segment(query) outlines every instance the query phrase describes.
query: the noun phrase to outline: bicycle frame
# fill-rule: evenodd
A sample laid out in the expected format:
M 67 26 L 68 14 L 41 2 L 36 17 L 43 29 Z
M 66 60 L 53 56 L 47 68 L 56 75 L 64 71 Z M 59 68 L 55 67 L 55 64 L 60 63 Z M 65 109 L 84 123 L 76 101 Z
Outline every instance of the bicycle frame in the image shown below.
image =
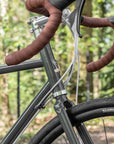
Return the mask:
M 65 109 L 73 106 L 72 102 L 69 101 L 66 96 L 67 93 L 64 87 L 64 85 L 62 81 L 61 80 L 54 89 L 49 93 L 48 92 L 56 83 L 60 78 L 60 71 L 51 49 L 50 44 L 47 44 L 44 49 L 40 52 L 41 57 L 41 61 L 40 59 L 35 60 L 31 60 L 15 66 L 9 66 L 9 67 L 5 65 L 0 67 L 0 70 L 4 70 L 0 73 L 5 73 L 12 72 L 21 70 L 39 67 L 43 67 L 44 65 L 48 79 L 47 83 L 45 84 L 27 108 L 19 118 L 12 128 L 11 129 L 4 138 L 1 143 L 2 144 L 15 144 L 18 138 L 24 131 L 30 123 L 35 117 L 39 111 L 43 108 L 44 108 L 44 102 L 50 94 L 52 91 L 53 93 L 53 95 L 56 100 L 56 102 L 54 106 L 56 112 L 59 118 L 61 124 L 67 136 L 70 143 L 71 144 L 79 144 L 78 138 L 77 137 L 73 129 L 70 121 Z M 79 134 L 84 141 L 85 141 L 85 138 L 87 138 L 87 143 L 92 144 L 91 140 L 89 137 L 89 135 L 86 130 L 84 126 L 85 125 L 81 125 L 76 128 L 79 130 Z M 37 25 L 36 26 L 37 21 L 32 19 L 32 27 L 35 29 L 34 34 L 36 38 L 39 34 L 38 29 L 36 29 Z M 36 63 L 37 65 L 37 66 L 35 65 Z

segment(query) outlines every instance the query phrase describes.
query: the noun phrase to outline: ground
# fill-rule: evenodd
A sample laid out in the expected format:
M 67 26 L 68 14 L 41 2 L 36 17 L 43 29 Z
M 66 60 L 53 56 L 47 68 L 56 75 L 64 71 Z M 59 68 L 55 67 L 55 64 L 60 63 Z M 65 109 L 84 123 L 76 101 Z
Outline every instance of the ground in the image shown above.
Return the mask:
M 25 133 L 23 135 L 20 140 L 19 140 L 17 144 L 27 144 L 28 142 L 34 134 L 35 133 L 50 119 L 51 119 L 56 115 L 54 114 L 50 114 L 47 116 L 40 116 L 38 119 L 37 117 L 33 123 L 32 121 L 32 123 Z M 86 126 L 87 124 L 87 129 L 89 130 L 91 137 L 92 135 L 93 140 L 95 143 L 96 144 L 104 144 L 106 143 L 104 138 L 105 132 L 104 134 L 104 129 L 103 127 L 101 128 L 102 123 L 97 121 L 93 122 L 94 121 L 90 122 L 90 124 L 87 123 Z M 105 122 L 107 134 L 108 140 L 108 144 L 114 144 L 114 121 L 113 119 L 109 119 Z M 5 134 L 6 131 L 8 131 L 9 127 L 7 124 L 7 129 L 4 123 L 2 122 L 4 121 L 0 121 L 0 140 L 2 139 Z M 63 136 L 61 137 L 56 141 L 52 143 L 54 144 L 66 144 L 65 139 Z M 11 123 L 10 121 L 9 126 Z

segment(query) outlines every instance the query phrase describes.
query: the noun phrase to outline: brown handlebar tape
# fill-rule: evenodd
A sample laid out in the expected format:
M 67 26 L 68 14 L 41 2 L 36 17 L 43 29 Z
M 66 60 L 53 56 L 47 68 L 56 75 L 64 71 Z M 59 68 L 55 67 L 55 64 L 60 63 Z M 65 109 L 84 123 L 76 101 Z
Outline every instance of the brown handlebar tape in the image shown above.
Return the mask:
M 50 15 L 48 21 L 40 34 L 32 43 L 25 48 L 19 51 L 13 52 L 6 56 L 5 60 L 8 66 L 9 65 L 13 65 L 18 64 L 28 59 L 29 59 L 39 52 L 39 51 L 45 47 L 45 46 L 50 40 L 54 35 L 61 21 L 62 12 L 56 8 L 47 0 L 27 0 L 26 3 L 26 8 L 30 11 L 38 13 L 45 15 Z
M 81 24 L 81 25 L 94 28 L 99 27 L 105 27 L 109 26 L 113 28 L 114 30 L 114 25 L 110 22 L 108 18 L 94 18 L 83 16 L 83 18 L 84 18 L 82 23 Z
M 114 58 L 114 42 L 112 46 L 110 49 L 107 53 L 107 54 L 97 61 L 96 62 L 92 62 L 87 65 L 87 71 L 90 72 L 94 72 L 99 70 L 111 62 Z

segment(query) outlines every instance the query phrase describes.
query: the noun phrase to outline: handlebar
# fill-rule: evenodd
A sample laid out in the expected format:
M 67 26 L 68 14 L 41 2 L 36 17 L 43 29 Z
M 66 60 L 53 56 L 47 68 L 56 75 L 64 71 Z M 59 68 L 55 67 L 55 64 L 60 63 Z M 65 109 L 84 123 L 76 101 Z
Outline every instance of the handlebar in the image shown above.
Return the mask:
M 30 11 L 45 15 L 46 16 L 50 15 L 50 16 L 47 23 L 42 31 L 38 37 L 29 45 L 25 48 L 19 51 L 14 52 L 6 56 L 5 60 L 7 65 L 15 65 L 20 63 L 28 59 L 29 59 L 39 52 L 39 51 L 45 47 L 45 46 L 50 40 L 54 35 L 61 21 L 62 12 L 58 9 L 53 6 L 48 0 L 36 0 L 30 1 L 32 0 L 27 0 L 26 3 L 26 8 Z
M 94 28 L 99 27 L 107 27 L 109 26 L 113 28 L 114 30 L 114 17 L 106 18 L 93 18 L 84 16 L 83 18 L 82 16 L 82 21 L 81 25 L 88 27 Z M 110 48 L 106 55 L 102 57 L 102 58 L 95 62 L 92 62 L 87 65 L 87 71 L 90 72 L 94 72 L 99 70 L 111 62 L 114 58 L 114 42 L 111 48 Z
M 108 27 L 109 26 L 113 28 L 114 30 L 114 24 L 113 24 L 114 20 L 114 16 L 113 18 L 112 16 L 113 19 L 111 19 L 112 20 L 111 22 L 110 19 L 112 17 L 109 18 L 93 18 L 85 16 L 82 16 L 82 21 L 81 25 L 88 27 L 94 28 L 101 27 Z
M 48 0 L 27 0 L 26 3 L 26 7 L 29 11 L 45 15 L 45 16 L 49 16 L 48 22 L 46 24 L 39 36 L 29 45 L 25 48 L 19 51 L 15 52 L 12 53 L 6 56 L 5 60 L 7 65 L 15 65 L 20 63 L 28 59 L 29 59 L 39 52 L 39 51 L 45 47 L 45 46 L 51 39 L 54 35 L 60 23 L 61 23 L 62 11 L 57 8 L 51 4 Z M 81 25 L 82 25 L 90 27 L 105 27 L 109 26 L 113 28 L 114 30 L 114 24 L 107 18 L 95 18 L 85 17 L 84 15 Z M 90 63 L 87 67 L 87 69 L 90 73 L 91 72 L 98 70 L 102 67 L 109 63 L 110 61 L 114 59 L 114 43 L 113 45 L 107 54 L 97 62 Z
M 111 47 L 107 53 L 108 54 L 106 54 L 101 58 L 97 61 L 96 62 L 92 62 L 87 65 L 87 67 L 86 67 L 88 72 L 94 72 L 99 70 L 110 63 L 114 58 L 114 42 L 112 46 L 113 47 Z

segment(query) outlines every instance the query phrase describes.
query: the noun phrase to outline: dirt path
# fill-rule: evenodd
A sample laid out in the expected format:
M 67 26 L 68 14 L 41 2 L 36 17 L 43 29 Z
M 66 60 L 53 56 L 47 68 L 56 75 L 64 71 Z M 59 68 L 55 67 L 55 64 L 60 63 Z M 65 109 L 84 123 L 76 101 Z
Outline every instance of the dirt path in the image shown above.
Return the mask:
M 50 120 L 48 119 L 52 119 L 55 115 L 52 115 L 52 114 L 45 117 L 40 116 L 38 120 L 37 118 L 28 129 L 27 131 L 22 137 L 17 144 L 28 144 L 28 142 L 38 130 L 39 129 L 43 126 L 45 122 Z M 87 128 L 90 132 L 90 134 L 95 144 L 106 144 L 105 135 L 103 127 L 102 126 L 102 130 L 100 126 L 99 128 L 100 122 L 99 124 L 95 124 L 95 126 L 91 124 L 92 125 L 88 125 Z M 108 140 L 108 144 L 114 144 L 114 120 L 110 120 L 110 122 L 107 121 L 106 124 L 106 128 Z M 6 128 L 6 127 L 3 122 L 4 121 L 0 121 L 0 142 L 1 140 L 5 134 L 4 130 L 6 130 Z M 66 142 L 66 141 L 63 136 L 61 137 L 56 141 L 52 143 L 54 144 L 69 144 L 67 143 Z M 7 131 L 9 128 L 7 127 L 8 128 Z
M 94 129 L 96 130 L 91 129 L 93 130 L 88 132 L 90 132 L 90 135 L 92 139 L 95 144 L 106 144 L 105 134 L 103 130 L 97 129 L 99 130 Z M 108 127 L 107 132 L 108 144 L 114 144 L 114 127 Z M 58 141 L 53 142 L 53 144 L 66 144 L 66 140 L 64 137 L 62 137 L 57 140 Z M 68 141 L 67 142 L 69 144 Z

